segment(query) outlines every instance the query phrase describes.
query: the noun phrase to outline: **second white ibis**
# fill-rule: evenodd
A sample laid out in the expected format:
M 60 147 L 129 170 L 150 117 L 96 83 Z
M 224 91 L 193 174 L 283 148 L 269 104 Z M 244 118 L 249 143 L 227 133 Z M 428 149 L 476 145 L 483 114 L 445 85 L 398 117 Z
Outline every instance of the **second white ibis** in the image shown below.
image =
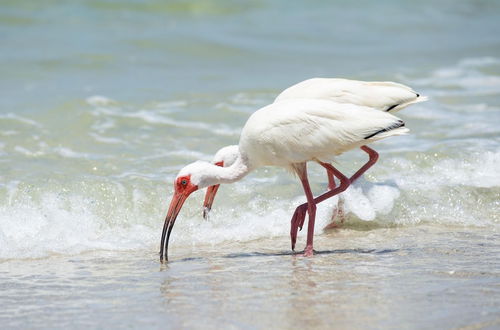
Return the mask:
M 394 113 L 412 104 L 427 101 L 426 97 L 421 95 L 408 86 L 399 83 L 386 81 L 375 81 L 371 82 L 338 78 L 311 78 L 296 84 L 282 91 L 276 98 L 274 103 L 295 99 L 320 99 L 333 101 L 339 103 L 351 104 L 368 107 L 375 110 Z M 215 155 L 212 162 L 219 166 L 231 166 L 238 156 L 239 150 L 237 145 L 223 147 Z M 350 178 L 351 184 L 371 167 L 378 159 L 378 153 L 366 145 L 360 148 L 369 155 L 369 160 Z M 202 217 L 207 218 L 213 204 L 219 185 L 208 187 L 205 197 Z M 304 218 L 306 206 L 302 204 L 296 211 L 296 217 Z M 335 188 L 335 181 L 333 175 L 327 171 L 329 186 L 330 190 Z M 343 214 L 343 201 L 341 198 L 336 210 L 339 214 Z M 335 212 L 330 225 L 334 225 Z M 353 112 L 358 108 L 352 107 Z M 292 241 L 294 235 L 292 227 Z M 342 215 L 339 220 L 343 221 Z M 275 109 L 272 107 L 267 110 Z
M 181 169 L 174 182 L 174 194 L 164 223 L 161 240 L 160 259 L 167 259 L 169 238 L 178 215 L 184 202 L 191 193 L 199 189 L 223 183 L 231 183 L 239 180 L 256 168 L 264 166 L 280 166 L 296 173 L 301 181 L 307 200 L 307 211 L 309 216 L 306 246 L 304 250 L 304 256 L 312 256 L 316 203 L 320 201 L 323 195 L 315 199 L 312 194 L 307 177 L 306 162 L 315 161 L 327 169 L 331 173 L 340 179 L 340 186 L 324 194 L 328 197 L 339 193 L 348 187 L 350 180 L 330 164 L 334 157 L 344 152 L 390 136 L 406 134 L 408 130 L 400 119 L 386 112 L 374 111 L 370 108 L 351 104 L 343 104 L 325 100 L 311 99 L 299 99 L 273 103 L 253 113 L 245 124 L 240 137 L 237 158 L 231 166 L 223 167 L 201 161 L 190 164 Z

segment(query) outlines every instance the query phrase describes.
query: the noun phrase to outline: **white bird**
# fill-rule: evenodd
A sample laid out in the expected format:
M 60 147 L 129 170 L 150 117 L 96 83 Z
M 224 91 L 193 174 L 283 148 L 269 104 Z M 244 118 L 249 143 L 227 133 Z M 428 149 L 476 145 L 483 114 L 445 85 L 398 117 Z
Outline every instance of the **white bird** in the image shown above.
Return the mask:
M 408 86 L 393 82 L 370 82 L 353 80 L 338 78 L 313 78 L 298 83 L 286 89 L 277 96 L 274 102 L 292 99 L 303 98 L 326 99 L 340 103 L 347 103 L 370 107 L 379 110 L 394 113 L 412 104 L 427 100 L 427 98 L 420 95 Z
M 298 99 L 273 103 L 253 113 L 244 126 L 239 141 L 239 152 L 233 164 L 228 167 L 217 166 L 208 162 L 198 161 L 181 169 L 174 182 L 174 194 L 164 224 L 161 241 L 160 259 L 167 258 L 169 238 L 176 219 L 184 202 L 193 191 L 218 184 L 238 181 L 254 169 L 264 166 L 281 166 L 297 174 L 302 183 L 307 200 L 307 210 L 309 217 L 307 240 L 304 256 L 313 255 L 313 240 L 316 204 L 322 200 L 346 190 L 350 180 L 328 163 L 336 156 L 344 152 L 390 136 L 406 134 L 409 130 L 404 127 L 404 122 L 390 114 L 374 110 L 370 108 L 351 104 L 342 104 L 326 100 L 310 99 Z M 340 179 L 340 186 L 315 199 L 312 194 L 308 181 L 306 167 L 307 161 L 316 161 Z
M 322 99 L 334 101 L 340 103 L 346 103 L 369 107 L 373 109 L 389 112 L 396 112 L 412 104 L 427 100 L 426 96 L 422 96 L 409 87 L 395 82 L 369 82 L 337 78 L 313 78 L 298 83 L 286 89 L 277 96 L 274 102 L 280 102 L 285 100 L 306 98 L 307 99 Z M 234 145 L 225 147 L 219 150 L 214 157 L 212 162 L 219 166 L 231 166 L 237 157 L 239 152 L 238 146 Z M 376 162 L 378 158 L 378 153 L 374 150 L 364 145 L 361 149 L 369 154 L 369 161 L 352 176 L 350 178 L 351 183 L 358 178 Z M 213 204 L 214 199 L 220 185 L 208 187 L 205 197 L 203 211 L 203 217 L 207 218 Z M 335 182 L 333 176 L 327 171 L 330 190 L 335 188 Z M 340 199 L 339 204 L 333 217 L 337 214 L 343 214 L 342 204 L 344 200 Z M 297 212 L 304 211 L 305 207 L 300 210 L 295 211 Z

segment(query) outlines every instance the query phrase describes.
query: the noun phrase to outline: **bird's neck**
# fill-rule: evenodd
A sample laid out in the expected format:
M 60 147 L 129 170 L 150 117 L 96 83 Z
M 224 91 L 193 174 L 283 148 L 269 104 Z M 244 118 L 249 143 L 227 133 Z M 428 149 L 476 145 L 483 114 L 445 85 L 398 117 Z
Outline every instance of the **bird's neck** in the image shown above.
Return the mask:
M 251 171 L 247 158 L 240 154 L 239 154 L 236 160 L 232 165 L 228 167 L 224 167 L 216 166 L 211 167 L 211 172 L 209 177 L 206 177 L 202 185 L 205 186 L 209 186 L 219 184 L 223 184 L 232 183 L 241 180 L 245 176 Z
M 220 183 L 232 183 L 240 180 L 250 172 L 250 168 L 248 164 L 248 159 L 242 155 L 240 153 L 235 161 L 231 166 L 227 167 L 219 167 L 222 171 L 220 178 Z

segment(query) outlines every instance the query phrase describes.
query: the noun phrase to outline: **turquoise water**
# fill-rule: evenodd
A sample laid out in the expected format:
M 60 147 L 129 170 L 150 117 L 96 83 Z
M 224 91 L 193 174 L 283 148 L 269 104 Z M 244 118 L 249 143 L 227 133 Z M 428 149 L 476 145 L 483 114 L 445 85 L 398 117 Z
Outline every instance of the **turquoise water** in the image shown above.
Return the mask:
M 5 1 L 0 4 L 0 279 L 2 287 L 0 320 L 5 327 L 90 327 L 172 327 L 287 328 L 297 325 L 320 328 L 414 328 L 499 327 L 499 240 L 500 204 L 500 3 L 496 1 L 383 1 L 377 2 L 321 1 L 306 3 L 279 1 L 201 1 Z M 252 112 L 269 103 L 287 86 L 314 76 L 397 81 L 411 86 L 431 99 L 400 112 L 412 134 L 373 144 L 381 158 L 365 177 L 345 193 L 347 221 L 341 230 L 325 231 L 335 200 L 318 210 L 315 244 L 319 254 L 309 261 L 289 255 L 288 225 L 295 206 L 305 200 L 298 180 L 277 168 L 260 169 L 237 184 L 221 187 L 209 220 L 201 219 L 203 192 L 194 193 L 183 207 L 171 239 L 170 265 L 161 267 L 157 259 L 161 229 L 172 191 L 171 182 L 181 167 L 198 159 L 209 160 L 221 146 L 237 143 L 241 127 Z M 366 160 L 361 152 L 351 151 L 336 161 L 341 170 L 350 174 Z M 312 164 L 310 174 L 316 194 L 325 189 L 324 170 Z M 301 231 L 298 242 L 299 249 L 306 241 Z

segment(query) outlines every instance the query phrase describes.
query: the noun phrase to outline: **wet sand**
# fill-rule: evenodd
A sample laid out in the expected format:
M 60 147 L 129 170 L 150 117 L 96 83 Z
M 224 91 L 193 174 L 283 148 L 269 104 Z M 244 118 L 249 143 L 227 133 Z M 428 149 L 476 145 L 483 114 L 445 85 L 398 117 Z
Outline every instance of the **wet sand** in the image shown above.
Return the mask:
M 174 328 L 285 329 L 295 327 L 322 329 L 337 329 L 382 328 L 387 329 L 458 328 L 475 329 L 500 327 L 500 271 L 498 233 L 482 229 L 417 226 L 408 228 L 386 228 L 364 231 L 345 228 L 316 236 L 316 255 L 311 258 L 295 256 L 288 249 L 288 239 L 284 237 L 254 240 L 250 242 L 197 245 L 191 247 L 171 246 L 169 264 L 161 265 L 155 251 L 112 252 L 100 251 L 73 256 L 54 256 L 44 259 L 3 261 L 0 265 L 0 281 L 2 289 L 0 319 L 4 327 L 64 328 L 68 327 L 137 328 Z

